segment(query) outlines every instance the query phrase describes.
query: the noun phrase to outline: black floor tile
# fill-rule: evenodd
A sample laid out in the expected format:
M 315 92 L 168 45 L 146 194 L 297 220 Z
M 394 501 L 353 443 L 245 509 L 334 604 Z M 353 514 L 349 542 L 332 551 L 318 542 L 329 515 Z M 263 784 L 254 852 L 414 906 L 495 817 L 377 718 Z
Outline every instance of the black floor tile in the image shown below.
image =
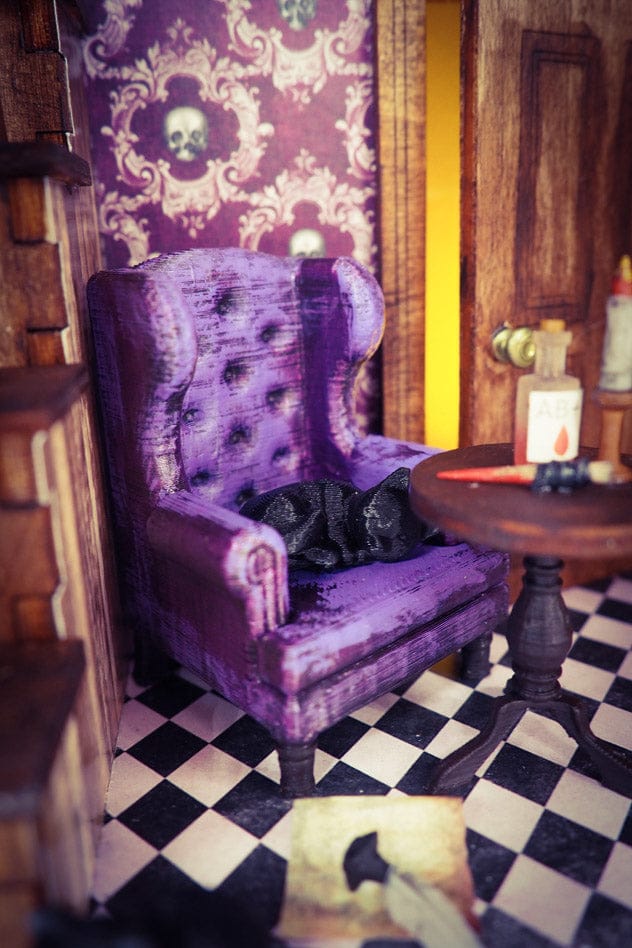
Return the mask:
M 440 763 L 440 759 L 429 753 L 423 753 L 404 775 L 396 785 L 398 790 L 412 796 L 430 794 L 430 789 L 431 781 L 434 775 L 436 768 Z M 472 777 L 468 790 L 477 782 L 477 777 Z
M 317 746 L 322 750 L 334 757 L 341 758 L 369 729 L 368 725 L 352 717 L 347 717 L 318 735 Z
M 255 767 L 266 757 L 276 749 L 276 744 L 267 730 L 261 725 L 245 714 L 225 730 L 212 741 L 213 745 L 234 757 L 249 766 Z
M 632 624 L 632 604 L 623 601 L 610 598 L 606 598 L 600 605 L 595 614 L 618 620 L 616 621 Z
M 580 637 L 569 650 L 569 657 L 573 659 L 610 672 L 617 673 L 627 653 L 624 649 L 585 637 Z
M 600 782 L 601 778 L 598 769 L 585 751 L 578 747 L 575 751 L 568 765 L 568 769 Z
M 255 916 L 247 896 L 242 892 L 241 899 L 220 889 L 209 890 L 187 885 L 184 877 L 165 860 L 159 859 L 130 884 L 120 898 L 110 900 L 107 908 L 127 921 L 92 919 L 91 930 L 85 929 L 80 940 L 52 945 L 47 944 L 45 948 L 246 948 L 270 948 L 277 943 L 272 939 L 267 928 Z M 148 898 L 147 889 L 153 886 L 159 894 L 158 904 L 154 904 L 155 895 Z M 175 894 L 164 892 L 165 887 L 175 890 Z
M 586 588 L 596 591 L 596 592 L 607 593 L 611 585 L 612 581 L 612 577 L 605 577 L 587 582 L 582 585 Z
M 585 885 L 594 887 L 598 881 L 612 849 L 613 844 L 611 840 L 589 829 L 548 811 L 544 811 L 524 849 L 524 853 L 539 862 Z
M 604 698 L 604 702 L 627 711 L 632 711 L 632 680 L 620 677 L 616 677 Z
M 362 942 L 361 948 L 419 948 L 419 941 L 411 941 L 387 939 L 371 939 Z
M 619 841 L 624 843 L 632 847 L 632 807 L 631 807 L 619 835 Z
M 468 852 L 468 860 L 474 883 L 476 896 L 487 902 L 491 902 L 516 858 L 516 853 L 470 829 L 466 829 L 466 841 Z
M 197 686 L 178 675 L 173 675 L 148 688 L 137 696 L 136 700 L 167 718 L 173 717 L 207 692 L 203 689 Z
M 570 621 L 571 627 L 574 633 L 579 633 L 586 621 L 589 617 L 590 613 L 585 613 L 585 612 L 568 608 L 567 609 Z
M 141 923 L 146 926 L 151 918 L 153 924 L 155 919 L 161 922 L 167 918 L 178 918 L 182 911 L 182 906 L 188 904 L 202 893 L 201 887 L 164 857 L 158 856 L 109 899 L 105 907 L 113 918 L 131 923 Z
M 495 702 L 495 698 L 481 692 L 474 691 L 467 699 L 454 716 L 455 720 L 472 727 L 481 731 L 488 722 Z
M 374 727 L 423 750 L 445 725 L 448 719 L 444 716 L 401 697 L 376 723 Z
M 183 791 L 166 781 L 162 781 L 118 816 L 118 820 L 151 845 L 159 849 L 165 846 L 203 813 L 206 809 L 204 805 Z
M 390 790 L 389 786 L 340 761 L 317 783 L 315 796 L 356 795 L 385 795 Z
M 598 893 L 593 893 L 590 899 L 582 921 L 575 935 L 574 943 L 579 946 L 589 946 L 589 948 L 623 948 L 632 944 L 632 912 L 620 904 Z
M 279 920 L 283 897 L 287 867 L 286 861 L 263 845 L 259 845 L 216 890 L 219 895 L 227 899 L 236 906 L 241 907 L 255 930 L 267 932 L 272 930 Z
M 278 785 L 263 775 L 254 771 L 250 773 L 214 805 L 213 809 L 240 826 L 258 838 L 264 836 L 291 808 L 291 802 L 281 797 Z
M 206 746 L 205 742 L 194 734 L 169 720 L 128 749 L 128 754 L 163 776 L 167 776 Z
M 494 783 L 542 805 L 547 802 L 564 771 L 563 767 L 511 744 L 504 744 L 485 772 L 485 778 Z
M 558 948 L 558 944 L 537 932 L 533 929 L 522 924 L 515 919 L 492 906 L 485 913 L 482 920 L 481 940 L 485 946 L 498 946 L 498 948 Z

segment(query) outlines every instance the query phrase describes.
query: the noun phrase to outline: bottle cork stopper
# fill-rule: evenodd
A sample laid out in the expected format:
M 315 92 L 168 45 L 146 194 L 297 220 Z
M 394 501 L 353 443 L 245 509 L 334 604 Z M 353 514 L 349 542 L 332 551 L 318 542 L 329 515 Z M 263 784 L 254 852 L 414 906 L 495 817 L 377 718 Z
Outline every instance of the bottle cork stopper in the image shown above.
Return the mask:
M 565 330 L 566 326 L 565 320 L 560 318 L 543 318 L 540 322 L 540 330 L 547 332 L 561 332 Z

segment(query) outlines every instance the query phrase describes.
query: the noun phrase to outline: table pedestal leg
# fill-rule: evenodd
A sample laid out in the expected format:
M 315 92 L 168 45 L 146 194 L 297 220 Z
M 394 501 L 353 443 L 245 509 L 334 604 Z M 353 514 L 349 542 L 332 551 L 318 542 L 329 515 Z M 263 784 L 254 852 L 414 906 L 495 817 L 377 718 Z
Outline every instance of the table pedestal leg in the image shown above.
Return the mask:
M 591 730 L 586 706 L 581 699 L 562 690 L 558 682 L 562 664 L 572 643 L 572 633 L 568 612 L 562 598 L 560 573 L 563 563 L 559 558 L 548 556 L 526 556 L 522 590 L 513 608 L 508 621 L 507 633 L 514 674 L 507 684 L 504 695 L 496 700 L 490 722 L 479 735 L 450 755 L 436 768 L 431 785 L 431 792 L 444 793 L 466 784 L 496 746 L 505 739 L 528 709 L 557 721 L 588 755 L 599 772 L 605 786 L 625 794 L 632 795 L 632 761 L 623 749 L 596 737 Z

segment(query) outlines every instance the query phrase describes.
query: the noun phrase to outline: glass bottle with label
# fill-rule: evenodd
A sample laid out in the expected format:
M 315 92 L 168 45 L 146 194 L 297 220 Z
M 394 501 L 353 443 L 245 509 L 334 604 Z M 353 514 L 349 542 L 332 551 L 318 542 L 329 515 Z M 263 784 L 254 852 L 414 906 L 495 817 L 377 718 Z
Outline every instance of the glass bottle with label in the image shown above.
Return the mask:
M 519 378 L 517 389 L 514 437 L 514 463 L 545 463 L 555 460 L 561 461 L 574 459 L 578 455 L 582 400 L 582 390 L 578 379 L 566 373 L 566 353 L 572 337 L 571 332 L 566 330 L 564 319 L 543 319 L 534 334 L 536 350 L 534 372 Z

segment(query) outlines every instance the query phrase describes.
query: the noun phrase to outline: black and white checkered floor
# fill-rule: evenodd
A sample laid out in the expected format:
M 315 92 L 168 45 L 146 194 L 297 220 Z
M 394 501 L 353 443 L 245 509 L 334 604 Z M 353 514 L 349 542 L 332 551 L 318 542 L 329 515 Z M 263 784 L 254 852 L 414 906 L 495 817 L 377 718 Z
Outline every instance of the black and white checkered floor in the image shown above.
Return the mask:
M 121 722 L 93 888 L 95 913 L 126 920 L 161 912 L 212 893 L 266 931 L 276 923 L 281 903 L 290 843 L 291 804 L 279 797 L 277 760 L 270 739 L 258 725 L 185 671 L 145 691 L 131 682 Z M 590 948 L 632 945 L 632 814 L 629 798 L 601 786 L 586 756 L 556 723 L 528 711 L 509 737 L 480 768 L 464 800 L 468 847 L 484 946 L 508 948 L 561 945 Z M 492 672 L 473 689 L 435 670 L 428 671 L 401 693 L 390 693 L 352 715 L 323 735 L 317 753 L 318 794 L 424 795 L 433 764 L 478 732 L 510 674 L 505 636 L 497 634 L 492 642 Z M 576 634 L 561 677 L 564 688 L 584 696 L 592 709 L 592 729 L 599 736 L 632 750 L 632 574 L 564 591 Z

